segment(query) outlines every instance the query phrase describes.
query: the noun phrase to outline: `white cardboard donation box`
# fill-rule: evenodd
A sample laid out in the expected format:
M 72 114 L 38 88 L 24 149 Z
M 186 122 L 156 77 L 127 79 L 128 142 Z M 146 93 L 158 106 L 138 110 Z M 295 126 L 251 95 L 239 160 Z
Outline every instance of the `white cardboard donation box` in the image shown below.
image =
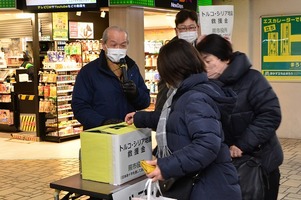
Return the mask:
M 129 200 L 136 196 L 140 196 L 144 194 L 145 186 L 145 185 L 148 179 L 145 175 L 145 178 L 140 180 L 140 181 L 135 183 L 129 182 L 121 185 L 122 188 L 120 188 L 113 192 L 112 196 L 113 200 Z
M 152 154 L 151 129 L 139 129 L 132 125 L 128 125 L 124 123 L 110 125 L 102 126 L 84 131 L 80 133 L 81 149 L 82 178 L 84 179 L 112 184 L 119 185 L 139 177 L 145 174 L 140 165 L 140 160 L 152 160 Z

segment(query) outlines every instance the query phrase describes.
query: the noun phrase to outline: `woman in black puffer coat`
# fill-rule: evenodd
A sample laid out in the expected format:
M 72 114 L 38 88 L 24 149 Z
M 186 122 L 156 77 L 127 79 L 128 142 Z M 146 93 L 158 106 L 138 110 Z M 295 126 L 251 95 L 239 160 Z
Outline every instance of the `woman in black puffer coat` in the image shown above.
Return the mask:
M 280 105 L 277 96 L 269 83 L 259 71 L 252 69 L 252 65 L 246 55 L 240 52 L 233 52 L 231 43 L 223 37 L 215 34 L 205 36 L 202 40 L 196 47 L 206 64 L 207 75 L 209 79 L 217 79 L 225 84 L 225 86 L 234 90 L 237 94 L 237 101 L 236 105 L 228 119 L 227 123 L 223 124 L 224 128 L 226 143 L 228 144 L 232 158 L 240 157 L 244 154 L 256 154 L 261 160 L 262 165 L 266 171 L 268 176 L 268 181 L 265 188 L 265 200 L 277 200 L 279 187 L 280 175 L 279 167 L 283 161 L 283 151 L 276 135 L 276 131 L 280 124 L 281 120 L 281 114 Z

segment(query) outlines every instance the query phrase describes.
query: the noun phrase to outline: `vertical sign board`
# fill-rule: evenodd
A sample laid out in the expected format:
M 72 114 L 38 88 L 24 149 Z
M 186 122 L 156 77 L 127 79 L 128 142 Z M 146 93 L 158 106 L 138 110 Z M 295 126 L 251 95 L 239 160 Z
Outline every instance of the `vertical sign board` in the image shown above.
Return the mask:
M 224 37 L 231 39 L 234 21 L 234 6 L 232 5 L 225 5 L 219 6 L 213 5 L 215 6 L 199 6 L 199 18 L 201 30 L 201 34 L 204 35 L 212 34 L 213 33 L 218 34 Z
M 261 17 L 261 59 L 262 73 L 268 80 L 275 81 L 301 81 L 301 19 L 301 15 L 291 15 L 287 16 L 275 16 Z

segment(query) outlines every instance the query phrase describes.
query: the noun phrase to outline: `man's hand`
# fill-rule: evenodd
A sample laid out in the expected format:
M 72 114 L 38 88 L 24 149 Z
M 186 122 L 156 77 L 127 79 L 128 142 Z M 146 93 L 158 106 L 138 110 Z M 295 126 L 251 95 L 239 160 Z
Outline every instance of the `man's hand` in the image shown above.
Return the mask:
M 130 80 L 122 84 L 123 90 L 127 98 L 130 100 L 134 99 L 137 95 L 137 88 L 135 84 L 132 80 Z

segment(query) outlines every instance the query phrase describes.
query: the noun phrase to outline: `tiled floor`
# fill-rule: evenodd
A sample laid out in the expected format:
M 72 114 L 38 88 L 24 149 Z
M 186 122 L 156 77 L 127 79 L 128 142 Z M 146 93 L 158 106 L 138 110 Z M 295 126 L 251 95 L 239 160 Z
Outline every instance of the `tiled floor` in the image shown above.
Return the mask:
M 0 133 L 0 200 L 50 200 L 54 199 L 53 196 L 54 190 L 49 187 L 49 183 L 72 175 L 78 173 L 78 151 L 80 144 L 78 139 L 76 140 L 60 143 L 37 142 L 33 142 L 13 140 L 9 138 L 3 138 Z M 281 167 L 281 183 L 279 195 L 279 200 L 301 200 L 301 140 L 291 139 L 280 139 L 283 146 L 285 157 L 284 163 Z M 61 198 L 67 193 L 63 192 L 60 196 Z M 84 197 L 80 199 L 86 199 L 89 197 Z

